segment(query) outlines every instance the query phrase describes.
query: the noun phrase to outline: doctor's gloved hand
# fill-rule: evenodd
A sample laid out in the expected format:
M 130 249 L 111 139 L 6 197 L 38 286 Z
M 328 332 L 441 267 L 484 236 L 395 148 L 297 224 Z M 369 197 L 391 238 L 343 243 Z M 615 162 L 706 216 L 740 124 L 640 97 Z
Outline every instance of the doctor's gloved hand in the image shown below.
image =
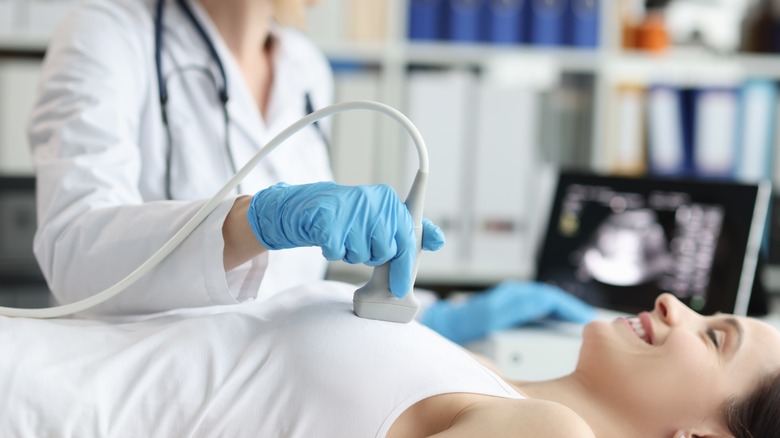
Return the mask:
M 392 188 L 386 185 L 344 186 L 329 182 L 301 185 L 276 184 L 255 194 L 249 207 L 248 220 L 255 236 L 265 247 L 271 250 L 310 246 L 321 246 L 323 255 L 328 261 L 341 260 L 353 264 L 361 263 L 376 267 L 390 261 L 390 288 L 394 295 L 400 298 L 406 295 L 412 286 L 412 276 L 416 253 L 416 241 L 413 221 L 409 211 Z M 444 245 L 444 233 L 429 220 L 423 219 L 422 250 L 437 250 Z
M 506 281 L 484 292 L 474 295 L 462 302 L 447 300 L 438 301 L 425 312 L 421 322 L 456 343 L 463 344 L 483 338 L 492 332 L 507 329 L 548 317 L 578 323 L 586 323 L 594 318 L 596 312 L 592 307 L 570 294 L 554 286 L 538 282 Z

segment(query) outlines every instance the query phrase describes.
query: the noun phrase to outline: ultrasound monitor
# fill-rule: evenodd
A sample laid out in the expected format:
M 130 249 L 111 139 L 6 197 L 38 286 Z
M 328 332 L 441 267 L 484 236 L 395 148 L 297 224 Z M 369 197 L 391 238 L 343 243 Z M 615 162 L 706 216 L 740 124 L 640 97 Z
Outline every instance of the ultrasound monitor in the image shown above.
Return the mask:
M 723 312 L 743 315 L 747 312 L 766 220 L 771 190 L 769 183 L 751 184 L 675 179 L 612 177 L 564 172 L 559 177 L 546 233 L 537 263 L 537 280 L 554 284 L 597 307 L 631 313 L 652 309 L 658 293 L 670 292 L 695 310 L 704 314 Z

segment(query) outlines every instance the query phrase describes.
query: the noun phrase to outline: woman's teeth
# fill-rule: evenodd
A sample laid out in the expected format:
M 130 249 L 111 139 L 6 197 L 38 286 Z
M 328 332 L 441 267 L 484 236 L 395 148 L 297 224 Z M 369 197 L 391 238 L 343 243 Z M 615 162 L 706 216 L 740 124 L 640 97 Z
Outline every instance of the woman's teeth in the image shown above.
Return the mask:
M 650 343 L 649 337 L 647 333 L 642 324 L 641 320 L 637 317 L 631 317 L 626 319 L 629 324 L 637 335 L 639 337 L 646 342 Z

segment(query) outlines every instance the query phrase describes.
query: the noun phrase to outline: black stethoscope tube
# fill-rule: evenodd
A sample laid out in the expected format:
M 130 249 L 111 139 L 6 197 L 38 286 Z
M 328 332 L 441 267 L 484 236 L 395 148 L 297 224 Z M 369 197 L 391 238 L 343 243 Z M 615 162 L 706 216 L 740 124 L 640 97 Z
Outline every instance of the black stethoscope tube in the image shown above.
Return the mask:
M 166 199 L 173 199 L 171 191 L 171 171 L 173 139 L 168 119 L 167 106 L 169 96 L 166 82 L 162 70 L 162 54 L 164 45 L 163 36 L 163 21 L 165 4 L 166 0 L 158 0 L 156 7 L 155 26 L 154 32 L 155 40 L 155 51 L 154 55 L 162 120 L 165 128 L 168 147 L 166 153 L 166 166 L 165 183 Z M 225 145 L 229 163 L 234 174 L 237 169 L 233 157 L 229 132 L 229 125 L 230 119 L 227 105 L 229 100 L 227 76 L 222 62 L 211 39 L 185 0 L 175 0 L 195 29 L 206 46 L 212 59 L 218 67 L 222 81 L 221 87 L 217 87 L 218 97 L 222 107 L 225 129 Z M 314 108 L 308 91 L 305 95 L 305 111 L 307 115 L 312 113 Z M 325 145 L 329 148 L 329 143 L 327 137 L 319 124 L 315 121 L 313 125 L 320 135 Z M 241 192 L 240 185 L 236 189 Z

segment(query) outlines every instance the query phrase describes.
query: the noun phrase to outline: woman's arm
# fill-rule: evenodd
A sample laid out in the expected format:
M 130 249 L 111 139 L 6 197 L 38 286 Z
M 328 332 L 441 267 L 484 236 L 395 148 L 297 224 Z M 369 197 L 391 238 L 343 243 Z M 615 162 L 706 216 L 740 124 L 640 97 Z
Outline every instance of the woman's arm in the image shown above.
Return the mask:
M 242 264 L 267 250 L 255 237 L 247 219 L 247 214 L 251 196 L 242 196 L 236 199 L 223 225 L 222 232 L 224 241 L 223 260 L 225 271 L 228 271 Z
M 468 438 L 476 436 L 484 436 L 493 438 L 525 436 L 539 438 L 595 438 L 595 435 L 589 426 L 581 417 L 568 407 L 557 403 L 539 400 L 512 400 L 496 398 L 492 400 L 477 403 L 468 407 L 456 416 L 450 428 L 432 437 L 439 438 Z
M 157 111 L 156 87 L 153 83 L 152 18 L 143 2 L 91 2 L 82 2 L 68 14 L 48 49 L 42 72 L 38 98 L 30 120 L 28 133 L 36 167 L 38 228 L 34 244 L 35 255 L 58 302 L 67 303 L 86 298 L 114 284 L 139 266 L 165 243 L 206 201 L 146 201 L 140 186 L 152 187 L 157 183 L 155 171 L 144 173 L 150 162 L 142 154 L 158 136 L 143 127 L 144 119 Z M 235 303 L 224 277 L 221 227 L 234 200 L 230 199 L 222 203 L 190 237 L 155 269 L 118 296 L 89 312 L 107 314 L 140 313 L 192 306 Z

